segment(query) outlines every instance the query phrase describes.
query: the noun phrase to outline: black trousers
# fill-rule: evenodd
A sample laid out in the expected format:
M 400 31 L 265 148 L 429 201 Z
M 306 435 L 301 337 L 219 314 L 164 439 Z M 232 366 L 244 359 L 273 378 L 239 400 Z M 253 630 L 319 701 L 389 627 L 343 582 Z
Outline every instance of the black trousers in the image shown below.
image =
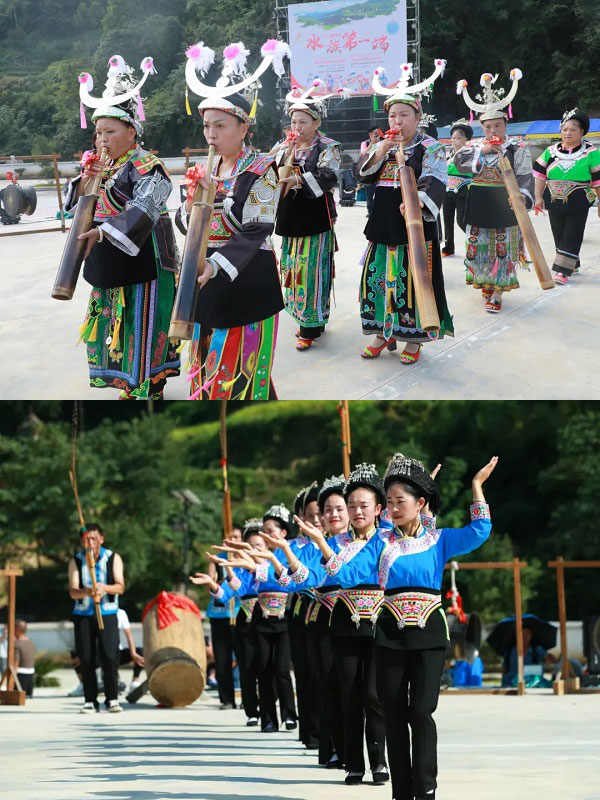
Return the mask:
M 314 651 L 316 651 L 319 700 L 319 764 L 326 764 L 335 753 L 343 764 L 344 758 L 344 737 L 343 714 L 340 687 L 334 662 L 334 653 L 332 639 L 328 627 L 325 623 L 329 618 L 329 612 L 325 609 L 321 609 L 317 621 L 308 625 L 307 634 L 314 642 Z M 321 622 L 321 614 L 325 622 Z
M 336 636 L 332 638 L 336 673 L 340 685 L 343 716 L 344 738 L 344 761 L 346 772 L 365 772 L 363 745 L 363 736 L 366 737 L 368 757 L 372 771 L 385 762 L 385 728 L 383 708 L 377 693 L 374 638 L 369 637 L 352 637 Z
M 325 329 L 325 326 L 307 327 L 300 325 L 300 337 L 306 339 L 316 339 L 320 337 L 321 333 L 324 333 Z
M 289 628 L 291 655 L 294 673 L 298 710 L 299 740 L 307 747 L 318 747 L 319 742 L 318 733 L 319 701 L 316 668 L 316 654 L 314 650 L 314 640 L 309 637 L 305 620 L 306 604 L 303 602 L 300 613 L 289 618 Z
M 234 647 L 239 667 L 242 704 L 247 717 L 258 717 L 259 701 L 257 687 L 257 664 L 255 635 L 250 624 L 243 621 L 236 624 L 234 636 Z
M 453 192 L 446 192 L 443 203 L 443 217 L 445 241 L 444 250 L 453 254 L 455 249 L 454 236 L 454 220 L 456 212 L 456 220 L 459 227 L 464 233 L 465 229 L 465 221 L 466 191 L 457 193 Z
M 261 725 L 263 729 L 269 722 L 279 727 L 276 704 L 276 698 L 279 698 L 281 718 L 297 720 L 293 686 L 290 671 L 290 648 L 288 631 L 284 628 L 275 632 L 267 632 L 256 629 L 256 644 L 258 671 L 259 699 Z
M 20 673 L 17 671 L 18 678 L 22 690 L 26 693 L 26 697 L 32 698 L 33 694 L 34 684 L 34 679 L 35 675 L 31 673 Z
M 575 268 L 579 267 L 579 255 L 589 212 L 590 204 L 582 190 L 575 190 L 567 202 L 557 201 L 551 201 L 548 190 L 544 195 L 555 245 L 557 251 L 552 270 L 570 276 Z
M 438 703 L 441 676 L 445 660 L 445 648 L 426 650 L 399 650 L 377 646 L 376 653 L 378 690 L 384 709 L 386 734 L 393 796 L 394 800 L 409 800 L 426 797 L 428 792 L 435 791 L 437 784 L 437 733 L 433 715 Z M 409 727 L 412 738 L 412 759 L 410 743 Z
M 96 666 L 98 659 L 102 668 L 105 696 L 106 702 L 118 699 L 119 634 L 116 614 L 103 615 L 104 630 L 99 630 L 95 614 L 91 616 L 74 616 L 75 648 L 80 661 L 81 679 L 83 684 L 85 702 L 91 702 L 97 705 L 97 690 Z
M 222 703 L 231 704 L 235 709 L 235 701 L 233 671 L 233 653 L 234 627 L 231 623 L 229 618 L 210 618 L 211 637 L 214 655 L 219 698 Z

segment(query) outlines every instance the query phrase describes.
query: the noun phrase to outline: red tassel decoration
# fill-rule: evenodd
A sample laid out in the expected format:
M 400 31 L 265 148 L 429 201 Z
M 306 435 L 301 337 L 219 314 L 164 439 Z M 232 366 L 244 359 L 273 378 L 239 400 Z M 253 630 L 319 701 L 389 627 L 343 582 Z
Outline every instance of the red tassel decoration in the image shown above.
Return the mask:
M 82 129 L 88 128 L 87 127 L 87 122 L 85 113 L 85 109 L 83 104 L 81 101 L 80 106 L 80 124 Z
M 509 104 L 508 113 L 509 120 L 513 118 L 512 108 L 512 104 Z
M 471 110 L 470 112 L 469 123 L 472 124 L 473 122 L 473 111 Z

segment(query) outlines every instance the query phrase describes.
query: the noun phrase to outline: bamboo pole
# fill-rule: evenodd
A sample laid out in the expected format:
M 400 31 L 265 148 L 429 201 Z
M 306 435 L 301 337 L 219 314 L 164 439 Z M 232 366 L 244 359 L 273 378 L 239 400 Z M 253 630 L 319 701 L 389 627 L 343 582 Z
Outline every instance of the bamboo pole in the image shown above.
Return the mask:
M 227 439 L 226 417 L 227 407 L 227 400 L 221 400 L 219 409 L 220 415 L 220 431 L 221 461 L 223 480 L 223 539 L 229 537 L 233 526 L 232 518 L 230 489 L 229 488 L 227 462 L 228 458 Z M 231 625 L 235 625 L 235 599 L 232 597 L 229 601 L 229 619 Z M 228 560 L 232 554 L 227 554 Z

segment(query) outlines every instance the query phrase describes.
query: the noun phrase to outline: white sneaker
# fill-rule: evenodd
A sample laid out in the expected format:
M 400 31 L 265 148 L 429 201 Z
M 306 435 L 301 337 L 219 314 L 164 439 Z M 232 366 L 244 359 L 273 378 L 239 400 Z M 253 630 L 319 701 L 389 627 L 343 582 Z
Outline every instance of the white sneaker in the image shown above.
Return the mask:
M 107 704 L 107 710 L 112 713 L 117 713 L 122 711 L 123 710 L 118 701 L 119 700 L 110 700 Z
M 98 709 L 95 706 L 93 702 L 87 702 L 81 707 L 80 712 L 82 714 L 92 714 L 97 713 Z
M 66 696 L 71 697 L 75 697 L 84 696 L 84 689 L 82 684 L 80 682 L 80 684 Z

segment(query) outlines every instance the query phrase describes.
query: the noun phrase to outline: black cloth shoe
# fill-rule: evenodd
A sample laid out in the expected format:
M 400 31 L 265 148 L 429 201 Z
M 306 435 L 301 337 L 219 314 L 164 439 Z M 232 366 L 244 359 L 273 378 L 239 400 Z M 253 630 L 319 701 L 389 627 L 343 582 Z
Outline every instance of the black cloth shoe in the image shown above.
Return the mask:
M 334 754 L 324 766 L 328 769 L 343 769 L 343 764 L 337 755 L 338 754 Z
M 257 726 L 258 724 L 258 718 L 256 717 L 249 717 L 247 720 L 246 725 L 249 727 Z
M 290 718 L 289 718 L 285 720 L 285 727 L 287 731 L 295 730 L 297 727 L 297 721 Z
M 376 785 L 381 785 L 389 781 L 389 773 L 387 768 L 385 764 L 377 765 L 377 768 L 372 770 L 373 783 Z
M 357 785 L 362 783 L 364 775 L 364 773 L 360 772 L 350 772 L 345 779 L 345 784 L 350 785 Z
M 264 732 L 268 733 L 277 732 L 277 727 L 271 722 L 269 722 L 261 729 L 263 733 Z

